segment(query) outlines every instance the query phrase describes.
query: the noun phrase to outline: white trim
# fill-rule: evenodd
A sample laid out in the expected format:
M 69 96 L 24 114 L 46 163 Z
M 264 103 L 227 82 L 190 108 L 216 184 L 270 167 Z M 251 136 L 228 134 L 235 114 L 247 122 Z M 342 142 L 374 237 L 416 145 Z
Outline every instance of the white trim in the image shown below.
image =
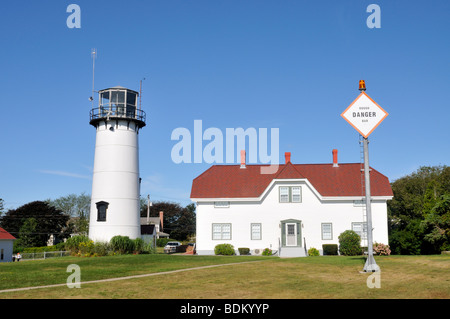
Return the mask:
M 303 182 L 309 187 L 319 200 L 324 201 L 337 201 L 335 200 L 346 201 L 361 200 L 362 196 L 322 196 L 313 186 L 307 179 L 273 179 L 263 192 L 259 197 L 251 197 L 241 198 L 237 197 L 217 198 L 191 198 L 192 201 L 199 202 L 229 201 L 243 202 L 248 201 L 262 201 L 262 200 L 276 183 L 294 183 Z M 371 196 L 372 201 L 377 200 L 391 200 L 394 196 Z

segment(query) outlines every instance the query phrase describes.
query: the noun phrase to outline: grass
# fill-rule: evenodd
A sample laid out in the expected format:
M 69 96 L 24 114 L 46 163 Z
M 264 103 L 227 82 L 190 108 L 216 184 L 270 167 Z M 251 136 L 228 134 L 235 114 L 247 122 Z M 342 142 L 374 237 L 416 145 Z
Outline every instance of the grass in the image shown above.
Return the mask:
M 265 299 L 293 298 L 374 299 L 380 298 L 389 299 L 450 299 L 450 256 L 443 255 L 429 256 L 391 256 L 375 257 L 381 269 L 380 277 L 381 287 L 371 289 L 365 284 L 370 274 L 361 273 L 364 263 L 364 257 L 325 256 L 301 258 L 287 258 L 244 256 L 187 256 L 154 254 L 156 255 L 132 255 L 92 258 L 64 257 L 40 261 L 0 264 L 0 290 L 4 289 L 65 283 L 69 274 L 65 271 L 69 264 L 78 264 L 81 269 L 81 280 L 86 281 L 159 272 L 217 264 L 262 260 L 261 262 L 238 264 L 221 267 L 192 270 L 169 274 L 116 281 L 84 284 L 78 289 L 65 286 L 22 291 L 0 293 L 0 298 L 90 298 L 109 299 L 116 298 L 173 299 L 177 298 L 186 299 Z

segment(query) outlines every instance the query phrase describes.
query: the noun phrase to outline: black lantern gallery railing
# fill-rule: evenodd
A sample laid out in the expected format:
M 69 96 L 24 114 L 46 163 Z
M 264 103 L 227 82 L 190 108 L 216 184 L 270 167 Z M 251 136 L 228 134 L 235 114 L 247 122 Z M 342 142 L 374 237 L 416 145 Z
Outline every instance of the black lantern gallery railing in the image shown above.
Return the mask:
M 96 126 L 97 122 L 111 119 L 118 120 L 120 119 L 125 120 L 130 120 L 136 122 L 140 129 L 145 126 L 146 119 L 146 115 L 144 111 L 133 106 L 129 106 L 125 107 L 120 105 L 118 106 L 113 106 L 105 107 L 99 107 L 91 109 L 90 114 L 90 124 Z

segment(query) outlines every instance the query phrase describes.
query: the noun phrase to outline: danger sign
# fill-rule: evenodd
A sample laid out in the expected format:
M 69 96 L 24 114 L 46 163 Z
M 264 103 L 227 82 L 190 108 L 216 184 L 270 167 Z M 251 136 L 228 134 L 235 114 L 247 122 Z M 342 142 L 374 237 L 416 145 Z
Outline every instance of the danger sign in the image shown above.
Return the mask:
M 388 115 L 388 113 L 374 101 L 363 91 L 361 93 L 349 106 L 341 115 L 344 119 L 358 131 L 363 137 L 367 138 L 375 129 Z

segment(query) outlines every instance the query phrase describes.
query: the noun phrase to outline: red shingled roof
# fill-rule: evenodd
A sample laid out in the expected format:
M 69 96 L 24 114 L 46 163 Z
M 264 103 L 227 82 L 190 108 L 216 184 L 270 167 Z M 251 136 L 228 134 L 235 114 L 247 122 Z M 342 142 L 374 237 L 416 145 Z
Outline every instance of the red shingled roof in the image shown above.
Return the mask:
M 9 233 L 7 231 L 0 227 L 0 240 L 3 239 L 17 239 Z
M 273 174 L 260 174 L 261 167 L 266 165 L 247 165 L 245 169 L 241 169 L 239 165 L 214 165 L 193 180 L 190 198 L 252 198 L 259 197 L 264 191 L 273 179 L 307 179 L 320 194 L 325 197 L 346 196 L 364 196 L 364 191 L 361 176 L 361 163 L 347 164 L 339 164 L 338 168 L 330 164 L 293 164 L 289 162 L 286 164 L 279 165 L 278 171 Z M 370 177 L 371 179 L 371 196 L 393 196 L 391 187 L 388 178 L 372 168 Z

